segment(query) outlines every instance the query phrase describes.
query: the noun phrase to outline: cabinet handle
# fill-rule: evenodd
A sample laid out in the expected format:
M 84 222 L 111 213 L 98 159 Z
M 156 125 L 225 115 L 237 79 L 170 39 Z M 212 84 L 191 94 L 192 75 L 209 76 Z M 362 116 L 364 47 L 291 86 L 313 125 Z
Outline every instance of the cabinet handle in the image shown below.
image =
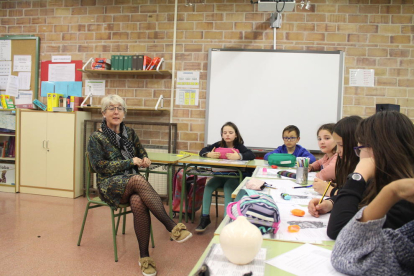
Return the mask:
M 45 148 L 45 144 L 46 140 L 43 140 L 43 148 Z

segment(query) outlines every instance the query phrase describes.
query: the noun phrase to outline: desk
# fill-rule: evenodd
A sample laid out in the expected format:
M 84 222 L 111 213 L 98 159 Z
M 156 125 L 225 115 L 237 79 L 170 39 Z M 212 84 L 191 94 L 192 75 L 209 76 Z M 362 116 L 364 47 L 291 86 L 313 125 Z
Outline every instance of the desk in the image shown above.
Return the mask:
M 239 178 L 242 182 L 242 173 L 241 169 L 246 168 L 247 161 L 240 163 L 236 163 L 242 160 L 236 160 L 232 163 L 225 163 L 222 159 L 218 159 L 206 158 L 198 156 L 190 156 L 180 160 L 180 163 L 183 163 L 183 172 L 181 196 L 179 222 L 183 221 L 182 220 L 182 205 L 184 200 L 187 201 L 185 196 L 186 194 L 186 178 L 187 174 L 195 176 L 194 181 L 194 185 L 196 185 L 196 176 L 213 176 L 229 178 Z M 211 172 L 187 172 L 187 169 L 193 165 L 197 170 L 197 165 L 205 167 L 216 168 L 228 168 L 237 171 L 238 175 L 228 175 L 224 174 L 220 175 L 214 174 Z M 192 222 L 194 222 L 194 210 L 193 208 L 192 218 Z M 188 222 L 188 214 L 186 211 L 186 222 Z M 195 199 L 195 187 L 194 190 L 193 199 Z
M 301 246 L 303 243 L 292 242 L 271 240 L 263 240 L 262 247 L 267 249 L 266 256 L 266 260 L 268 260 Z M 204 261 L 212 245 L 220 243 L 219 240 L 219 235 L 214 236 L 210 243 L 205 250 L 197 263 L 192 270 L 189 275 L 194 275 L 200 267 Z M 285 271 L 270 265 L 265 264 L 265 276 L 282 275 L 294 275 Z M 333 244 L 329 245 L 316 245 L 324 248 L 332 250 Z
M 172 195 L 173 177 L 173 168 L 178 162 L 180 160 L 187 157 L 189 155 L 180 155 L 168 153 L 158 153 L 148 152 L 148 156 L 152 163 L 153 164 L 160 164 L 168 166 L 167 173 L 158 171 L 152 171 L 148 168 L 142 171 L 146 173 L 146 177 L 148 180 L 148 174 L 150 173 L 161 174 L 167 174 L 168 195 L 169 213 L 169 214 L 172 219 L 172 201 L 173 193 Z
M 256 168 L 258 166 L 271 168 L 272 167 L 268 165 L 268 161 L 267 160 L 259 159 L 255 159 L 253 160 L 252 160 L 248 162 L 246 167 L 249 168 Z

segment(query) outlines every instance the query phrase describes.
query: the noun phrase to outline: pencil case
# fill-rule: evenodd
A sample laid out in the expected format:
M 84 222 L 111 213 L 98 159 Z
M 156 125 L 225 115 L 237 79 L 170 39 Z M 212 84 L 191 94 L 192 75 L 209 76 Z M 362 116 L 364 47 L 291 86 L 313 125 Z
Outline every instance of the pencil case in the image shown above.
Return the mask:
M 238 154 L 239 152 L 239 150 L 238 149 L 230 148 L 226 148 L 218 147 L 220 148 L 216 148 L 214 152 L 218 152 L 220 153 L 220 157 L 218 158 L 223 159 L 227 159 L 226 154 L 229 153 L 234 153 L 235 150 Z
M 294 155 L 285 153 L 274 153 L 269 155 L 268 162 L 269 165 L 275 165 L 283 167 L 293 167 L 295 166 L 296 158 Z
M 278 175 L 287 177 L 291 178 L 296 179 L 296 173 L 294 173 L 287 171 L 280 171 L 276 173 L 278 174 Z

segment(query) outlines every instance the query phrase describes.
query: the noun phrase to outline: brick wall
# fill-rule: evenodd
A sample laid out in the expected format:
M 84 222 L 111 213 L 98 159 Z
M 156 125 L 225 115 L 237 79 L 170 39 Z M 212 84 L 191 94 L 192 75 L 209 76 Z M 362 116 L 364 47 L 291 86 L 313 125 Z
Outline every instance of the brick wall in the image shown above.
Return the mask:
M 344 115 L 359 115 L 365 117 L 373 114 L 377 103 L 399 104 L 403 113 L 414 119 L 414 27 L 413 22 L 414 0 L 312 0 L 311 10 L 297 9 L 293 12 L 283 12 L 282 28 L 277 30 L 277 48 L 291 50 L 342 50 L 346 53 L 345 66 Z M 90 57 L 109 57 L 113 54 L 128 54 L 143 53 L 150 56 L 161 56 L 165 58 L 164 70 L 172 70 L 174 0 L 43 0 L 39 1 L 0 1 L 0 34 L 18 35 L 33 34 L 41 38 L 41 60 L 50 60 L 52 55 L 71 55 L 73 60 L 87 61 Z M 179 150 L 197 151 L 203 146 L 208 48 L 230 48 L 273 49 L 273 30 L 269 26 L 270 12 L 257 12 L 257 6 L 251 5 L 249 0 L 205 0 L 205 4 L 185 5 L 186 1 L 195 3 L 200 0 L 179 0 L 175 70 L 194 70 L 201 71 L 200 105 L 195 107 L 174 106 L 173 119 L 179 126 Z M 171 97 L 171 77 L 165 76 L 148 77 L 119 75 L 101 77 L 107 80 L 107 93 L 115 93 L 125 98 L 128 105 L 140 107 L 154 106 L 157 98 L 163 93 L 165 100 L 165 106 L 169 108 Z M 349 87 L 349 69 L 375 69 L 375 87 Z M 169 122 L 169 112 L 129 112 L 128 119 Z M 163 133 L 157 134 L 152 130 L 151 137 L 163 137 Z M 84 79 L 97 78 L 84 74 Z M 94 98 L 94 104 L 98 104 L 100 99 Z M 94 118 L 101 116 L 96 112 Z

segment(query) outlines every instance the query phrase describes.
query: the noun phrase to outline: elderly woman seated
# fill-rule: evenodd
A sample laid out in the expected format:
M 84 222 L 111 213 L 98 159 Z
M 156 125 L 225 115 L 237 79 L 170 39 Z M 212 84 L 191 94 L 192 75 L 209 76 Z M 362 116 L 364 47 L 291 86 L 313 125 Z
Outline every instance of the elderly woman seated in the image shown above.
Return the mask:
M 158 194 L 139 172 L 140 167 L 146 168 L 150 166 L 151 162 L 137 135 L 134 130 L 125 126 L 123 122 L 127 111 L 126 105 L 123 99 L 116 95 L 110 95 L 102 98 L 102 110 L 103 120 L 100 129 L 92 134 L 89 140 L 88 149 L 91 165 L 97 173 L 97 181 L 100 198 L 112 208 L 116 210 L 120 204 L 129 203 L 133 214 L 135 233 L 137 237 L 140 251 L 140 264 L 143 275 L 148 276 L 156 275 L 156 267 L 153 259 L 149 257 L 150 219 L 150 211 L 165 227 L 171 233 L 170 238 L 180 243 L 189 239 L 193 236 L 182 223 L 176 224 L 167 214 Z

